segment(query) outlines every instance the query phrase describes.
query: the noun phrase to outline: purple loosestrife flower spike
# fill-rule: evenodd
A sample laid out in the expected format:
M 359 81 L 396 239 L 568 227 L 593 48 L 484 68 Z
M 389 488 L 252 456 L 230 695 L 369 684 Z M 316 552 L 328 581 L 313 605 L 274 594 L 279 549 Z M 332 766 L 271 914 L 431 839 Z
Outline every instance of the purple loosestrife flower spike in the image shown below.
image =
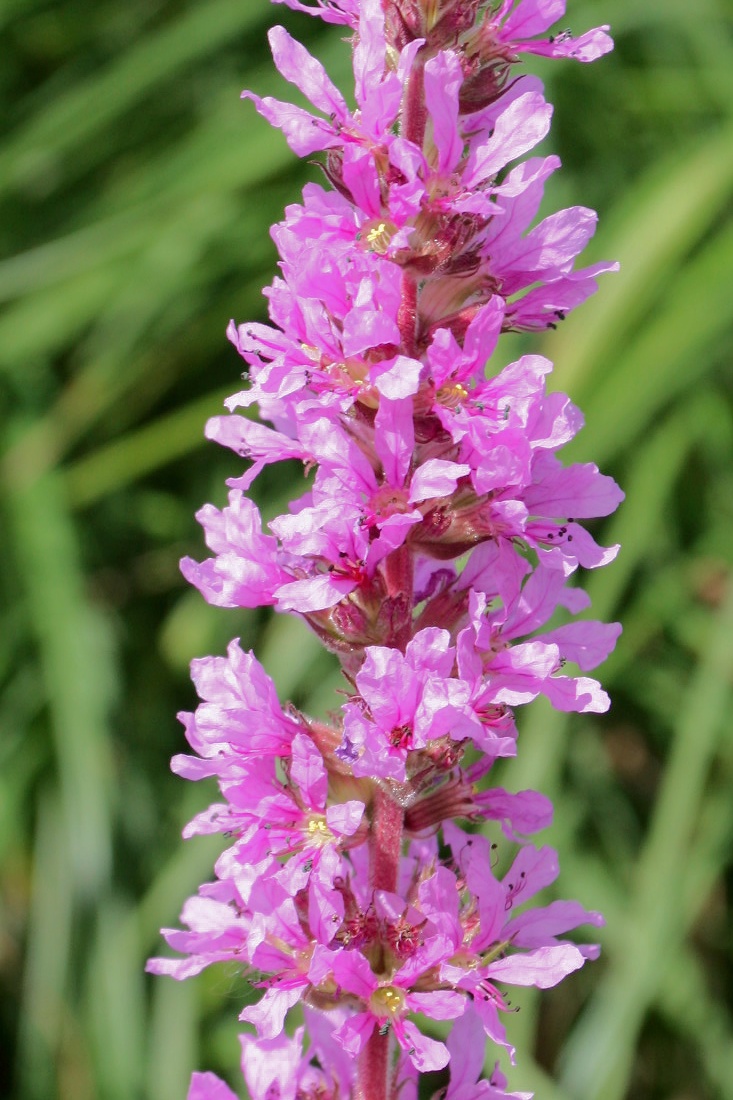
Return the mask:
M 551 822 L 552 805 L 539 791 L 510 792 L 491 783 L 494 762 L 520 751 L 514 712 L 542 694 L 560 711 L 604 712 L 610 700 L 590 672 L 612 651 L 621 627 L 577 617 L 590 603 L 573 574 L 613 561 L 619 547 L 599 547 L 582 522 L 612 513 L 623 494 L 593 463 L 564 465 L 559 453 L 582 427 L 582 415 L 565 394 L 546 392 L 550 361 L 531 353 L 488 375 L 486 365 L 505 331 L 551 329 L 596 289 L 596 278 L 615 264 L 577 265 L 597 220 L 589 209 L 573 206 L 536 221 L 546 179 L 560 166 L 557 157 L 533 154 L 550 129 L 551 112 L 538 79 L 514 70 L 528 54 L 592 61 L 612 48 L 607 28 L 552 34 L 565 0 L 275 0 L 353 32 L 354 110 L 317 60 L 281 26 L 269 33 L 275 65 L 312 106 L 244 93 L 300 156 L 319 155 L 328 186 L 311 182 L 271 232 L 280 255 L 279 273 L 266 291 L 270 323 L 230 324 L 227 335 L 247 365 L 248 383 L 206 427 L 206 435 L 245 459 L 222 511 L 206 504 L 198 514 L 212 556 L 201 563 L 185 558 L 181 570 L 210 603 L 226 607 L 266 607 L 302 618 L 340 662 L 347 697 L 326 723 L 281 703 L 266 670 L 234 640 L 225 656 L 194 660 L 192 674 L 201 702 L 181 717 L 192 754 L 175 756 L 172 768 L 187 779 L 216 778 L 222 799 L 194 818 L 183 834 L 221 833 L 229 839 L 212 877 L 183 907 L 182 928 L 163 931 L 177 957 L 151 959 L 148 970 L 182 979 L 222 960 L 239 966 L 259 993 L 239 1014 L 255 1031 L 242 1035 L 242 1069 L 252 1100 L 416 1100 L 420 1075 L 448 1067 L 447 1100 L 528 1100 L 528 1094 L 510 1092 L 498 1064 L 490 1080 L 481 1080 L 486 1040 L 515 1058 L 503 1023 L 509 985 L 552 987 L 599 952 L 566 937 L 578 927 L 602 925 L 602 917 L 574 901 L 533 902 L 559 876 L 556 852 L 526 840 Z M 266 464 L 301 461 L 306 490 L 265 527 L 247 491 Z M 233 1100 L 229 1086 L 209 1072 L 193 1074 L 188 1100 Z M 445 1044 L 424 1031 L 424 1020 L 456 1021 Z M 239 414 L 257 403 L 264 424 Z M 305 1025 L 285 1027 L 296 1006 Z

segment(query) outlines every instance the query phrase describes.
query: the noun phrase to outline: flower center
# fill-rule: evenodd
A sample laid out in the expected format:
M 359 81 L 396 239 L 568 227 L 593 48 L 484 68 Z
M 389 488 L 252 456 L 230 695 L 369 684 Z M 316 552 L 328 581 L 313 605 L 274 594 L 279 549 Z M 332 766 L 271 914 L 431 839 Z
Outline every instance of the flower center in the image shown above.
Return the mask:
M 408 502 L 406 491 L 389 485 L 382 485 L 372 497 L 369 503 L 375 522 L 379 519 L 385 519 L 392 515 L 406 512 L 410 506 Z
M 393 986 L 383 986 L 374 991 L 370 998 L 369 1006 L 374 1015 L 381 1019 L 387 1016 L 394 1016 L 402 1012 L 405 1006 L 405 993 L 400 989 Z
M 468 397 L 468 391 L 462 384 L 458 383 L 445 385 L 439 389 L 436 395 L 438 402 L 446 408 L 453 409 L 462 403 Z
M 397 228 L 391 223 L 385 221 L 374 219 L 371 223 L 367 222 L 363 227 L 359 235 L 359 239 L 368 250 L 384 255 L 388 250 L 392 238 Z
M 310 817 L 306 827 L 307 843 L 313 847 L 322 847 L 327 844 L 333 842 L 334 838 L 332 833 L 328 826 L 327 820 L 325 815 L 315 814 Z
M 394 727 L 390 732 L 388 736 L 389 741 L 392 746 L 398 749 L 405 749 L 409 748 L 412 741 L 413 731 L 409 724 L 402 724 L 404 725 Z

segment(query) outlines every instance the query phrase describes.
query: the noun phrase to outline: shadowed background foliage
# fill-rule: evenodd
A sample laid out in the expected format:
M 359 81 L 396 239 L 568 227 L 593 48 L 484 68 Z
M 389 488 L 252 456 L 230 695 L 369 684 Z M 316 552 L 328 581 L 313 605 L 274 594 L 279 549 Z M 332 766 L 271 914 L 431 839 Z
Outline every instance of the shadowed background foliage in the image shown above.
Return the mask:
M 195 703 L 186 668 L 191 657 L 222 650 L 232 635 L 254 648 L 283 693 L 311 713 L 326 714 L 339 683 L 333 664 L 296 620 L 208 608 L 179 578 L 177 559 L 203 553 L 193 511 L 205 501 L 224 502 L 224 478 L 238 470 L 234 457 L 203 441 L 203 423 L 239 385 L 240 361 L 223 336 L 227 320 L 263 317 L 261 286 L 273 277 L 275 257 L 267 229 L 318 168 L 302 164 L 239 97 L 241 86 L 283 95 L 266 51 L 266 27 L 282 20 L 322 58 L 341 87 L 349 87 L 348 56 L 339 31 L 259 0 L 6 0 L 0 8 L 0 87 L 6 123 L 0 154 L 0 366 L 2 542 L 0 676 L 0 1095 L 25 1100 L 181 1100 L 193 1067 L 237 1071 L 236 1015 L 247 992 L 240 976 L 221 967 L 185 985 L 143 976 L 144 959 L 159 948 L 158 927 L 175 923 L 183 899 L 208 875 L 218 843 L 179 841 L 181 825 L 213 796 L 169 775 L 168 758 L 184 744 L 174 713 Z M 507 338 L 503 361 L 531 346 L 556 360 L 555 385 L 568 390 L 587 415 L 571 457 L 599 461 L 627 490 L 627 503 L 597 534 L 625 546 L 616 564 L 587 580 L 598 617 L 624 620 L 626 633 L 601 675 L 615 702 L 603 719 L 569 718 L 534 704 L 523 721 L 519 756 L 500 777 L 515 788 L 534 784 L 558 800 L 550 839 L 562 851 L 560 890 L 607 914 L 603 960 L 538 999 L 524 992 L 510 1026 L 520 1050 L 514 1087 L 534 1088 L 541 1100 L 722 1100 L 733 1097 L 733 942 L 728 909 L 732 874 L 733 473 L 733 10 L 720 0 L 571 0 L 567 21 L 575 32 L 609 21 L 617 52 L 590 67 L 529 61 L 546 80 L 557 114 L 549 142 L 566 166 L 552 183 L 546 209 L 579 202 L 598 208 L 602 221 L 587 261 L 620 257 L 623 272 L 603 279 L 600 294 L 545 339 Z M 282 510 L 294 489 L 283 472 L 265 471 L 254 493 L 266 516 Z

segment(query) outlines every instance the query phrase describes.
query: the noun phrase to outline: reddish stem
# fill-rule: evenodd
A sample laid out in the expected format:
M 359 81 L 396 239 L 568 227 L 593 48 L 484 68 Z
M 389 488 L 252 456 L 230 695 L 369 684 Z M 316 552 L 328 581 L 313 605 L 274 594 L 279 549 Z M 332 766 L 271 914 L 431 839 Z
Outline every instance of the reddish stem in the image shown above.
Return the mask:
M 371 890 L 397 891 L 404 823 L 404 811 L 386 790 L 378 786 L 373 800 L 369 848 L 369 869 Z M 382 1035 L 376 1026 L 358 1059 L 356 1090 L 357 1100 L 388 1100 L 390 1093 L 390 1031 Z M 413 560 L 411 550 L 406 545 L 388 556 L 383 567 L 389 597 L 406 594 L 409 602 L 409 610 L 398 638 L 390 639 L 390 644 L 405 646 L 412 633 Z M 416 63 L 409 78 L 402 118 L 402 134 L 421 148 L 426 121 L 422 64 Z M 401 336 L 403 353 L 409 356 L 416 355 L 418 285 L 414 278 L 404 272 L 402 280 L 401 299 L 397 320 Z
M 408 545 L 404 544 L 387 556 L 382 567 L 383 575 L 388 597 L 392 604 L 393 612 L 388 632 L 383 644 L 397 648 L 403 652 L 413 635 L 414 561 L 412 549 Z
M 395 892 L 397 885 L 402 843 L 404 811 L 382 787 L 377 787 L 373 802 L 370 838 L 370 883 L 372 888 Z
M 402 842 L 404 814 L 402 809 L 383 788 L 377 786 L 372 806 L 372 816 L 369 843 L 369 870 L 370 884 L 373 890 L 379 889 L 394 892 L 397 888 Z M 390 1100 L 390 1053 L 391 1033 L 382 1034 L 377 1026 L 360 1054 L 357 1067 L 356 1100 Z
M 390 1044 L 390 1034 L 381 1034 L 376 1026 L 374 1031 L 359 1055 L 355 1096 L 357 1100 L 387 1100 L 389 1084 Z
M 406 356 L 414 357 L 417 349 L 417 322 L 418 288 L 416 280 L 405 272 L 402 277 L 400 305 L 398 309 L 397 322 L 400 333 L 402 345 L 402 350 Z

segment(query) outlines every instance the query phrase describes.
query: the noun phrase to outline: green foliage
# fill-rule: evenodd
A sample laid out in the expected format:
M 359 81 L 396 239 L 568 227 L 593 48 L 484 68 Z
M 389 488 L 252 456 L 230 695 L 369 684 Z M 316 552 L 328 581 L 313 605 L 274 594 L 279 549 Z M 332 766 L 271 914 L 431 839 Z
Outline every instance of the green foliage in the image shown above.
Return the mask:
M 308 40 L 344 88 L 349 61 L 338 32 L 258 0 L 9 1 L 0 12 L 6 60 L 0 75 L 6 134 L 0 155 L 0 412 L 3 422 L 0 492 L 3 506 L 0 659 L 0 1094 L 22 1100 L 176 1100 L 196 1064 L 229 1072 L 237 1060 L 236 1011 L 247 994 L 238 975 L 221 971 L 184 985 L 144 978 L 141 968 L 184 899 L 209 872 L 217 843 L 179 841 L 180 827 L 210 796 L 168 775 L 168 757 L 183 745 L 174 712 L 193 703 L 186 663 L 237 636 L 257 651 L 285 695 L 315 714 L 339 704 L 334 668 L 299 622 L 210 609 L 178 577 L 177 557 L 202 552 L 193 512 L 207 499 L 220 503 L 237 462 L 202 440 L 203 422 L 238 385 L 240 362 L 223 337 L 227 320 L 264 316 L 260 287 L 272 278 L 275 256 L 266 230 L 317 168 L 296 164 L 283 141 L 238 100 L 241 86 L 278 94 L 264 33 L 279 18 Z M 594 204 L 602 216 L 591 258 L 621 258 L 622 271 L 541 346 L 557 365 L 555 385 L 572 393 L 588 419 L 572 457 L 598 461 L 625 486 L 629 500 L 598 534 L 625 547 L 616 565 L 587 580 L 598 616 L 624 620 L 625 634 L 602 676 L 615 700 L 610 714 L 597 722 L 533 708 L 522 731 L 522 751 L 502 777 L 515 788 L 535 784 L 558 800 L 550 841 L 562 849 L 561 890 L 608 915 L 602 961 L 549 994 L 522 996 L 512 1025 L 521 1053 L 513 1083 L 547 1100 L 705 1100 L 733 1098 L 733 953 L 727 893 L 733 880 L 733 741 L 730 716 L 733 675 L 733 296 L 733 49 L 727 0 L 588 0 L 569 1 L 573 30 L 611 22 L 618 50 L 592 67 L 539 64 L 557 110 L 550 143 L 566 163 L 547 202 Z M 255 491 L 266 515 L 282 509 L 293 487 L 279 474 L 267 471 Z

